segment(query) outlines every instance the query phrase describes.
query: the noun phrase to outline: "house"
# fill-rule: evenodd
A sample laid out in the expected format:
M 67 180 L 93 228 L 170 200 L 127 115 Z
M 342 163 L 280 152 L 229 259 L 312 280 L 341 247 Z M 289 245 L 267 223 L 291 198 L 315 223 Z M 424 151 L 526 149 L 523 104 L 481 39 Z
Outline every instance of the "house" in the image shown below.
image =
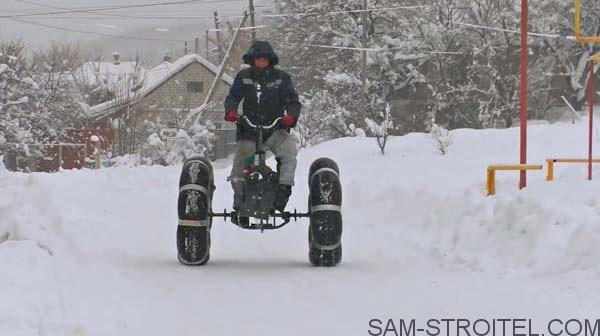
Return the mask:
M 138 144 L 145 139 L 135 139 L 135 132 L 141 137 L 148 135 L 141 132 L 141 128 L 151 122 L 154 127 L 160 128 L 160 135 L 168 134 L 165 130 L 174 132 L 189 125 L 189 113 L 203 104 L 210 88 L 218 72 L 218 67 L 199 55 L 191 54 L 183 57 L 173 62 L 168 58 L 161 64 L 151 69 L 143 71 L 143 76 L 135 79 L 129 90 L 121 91 L 114 99 L 91 107 L 88 114 L 90 123 L 99 128 L 106 128 L 115 130 L 115 142 L 113 152 L 120 154 L 136 152 Z M 213 125 L 217 136 L 214 151 L 214 159 L 227 157 L 233 150 L 235 143 L 235 126 L 223 121 L 224 112 L 222 104 L 218 103 L 203 113 L 201 121 Z M 213 102 L 222 102 L 233 82 L 232 78 L 227 75 L 223 75 L 219 86 L 213 97 Z
M 141 62 L 121 61 L 121 57 L 119 53 L 115 51 L 112 62 L 105 62 L 97 61 L 84 63 L 76 73 L 77 80 L 82 83 L 92 88 L 101 89 L 115 93 L 129 90 L 133 84 L 138 82 L 144 75 L 146 70 L 142 67 Z

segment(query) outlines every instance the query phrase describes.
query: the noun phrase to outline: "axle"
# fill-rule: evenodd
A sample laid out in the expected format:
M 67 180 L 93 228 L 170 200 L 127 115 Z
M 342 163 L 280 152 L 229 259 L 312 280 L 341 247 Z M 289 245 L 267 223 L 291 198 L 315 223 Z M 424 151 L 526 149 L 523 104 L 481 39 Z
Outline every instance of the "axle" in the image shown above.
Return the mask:
M 238 223 L 234 221 L 232 221 L 234 224 L 243 229 L 250 230 L 260 230 L 262 233 L 266 230 L 274 230 L 282 228 L 288 224 L 293 218 L 296 222 L 301 218 L 306 218 L 310 217 L 310 213 L 298 213 L 296 209 L 294 212 L 277 212 L 273 211 L 270 216 L 273 220 L 273 223 L 269 223 L 269 220 L 262 219 L 257 223 L 248 223 L 247 225 Z M 217 217 L 221 217 L 225 219 L 230 218 L 234 216 L 234 212 L 229 212 L 225 210 L 221 213 L 211 213 L 209 216 L 213 218 Z M 279 224 L 277 224 L 277 218 L 281 218 L 282 222 Z
M 303 213 L 299 212 L 295 209 L 294 212 L 273 212 L 271 213 L 271 217 L 277 218 L 281 218 L 285 220 L 288 219 L 293 219 L 296 221 L 302 218 L 308 218 L 310 217 L 310 213 Z M 214 218 L 217 217 L 226 219 L 231 217 L 235 212 L 229 212 L 225 209 L 222 213 L 215 213 L 211 212 L 209 216 Z

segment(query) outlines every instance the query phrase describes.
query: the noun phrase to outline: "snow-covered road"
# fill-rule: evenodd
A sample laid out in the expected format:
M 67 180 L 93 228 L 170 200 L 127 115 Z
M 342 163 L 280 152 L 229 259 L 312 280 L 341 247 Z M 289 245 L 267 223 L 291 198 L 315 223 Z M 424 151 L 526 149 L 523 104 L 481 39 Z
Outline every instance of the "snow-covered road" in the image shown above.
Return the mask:
M 386 156 L 379 155 L 372 139 L 339 139 L 302 152 L 292 204 L 303 210 L 306 203 L 308 165 L 319 156 L 331 156 L 340 163 L 344 194 L 344 258 L 341 266 L 330 269 L 312 268 L 307 261 L 307 222 L 297 222 L 278 232 L 246 232 L 220 220 L 214 222 L 211 261 L 206 267 L 188 268 L 177 263 L 175 243 L 178 167 L 113 168 L 96 171 L 67 171 L 52 175 L 0 173 L 0 335 L 147 335 L 367 335 L 371 318 L 532 318 L 539 326 L 556 317 L 597 318 L 600 287 L 600 182 L 586 183 L 584 167 L 557 168 L 557 181 L 548 185 L 541 174 L 530 176 L 530 189 L 517 193 L 515 174 L 499 175 L 498 197 L 484 197 L 485 166 L 489 163 L 515 161 L 518 129 L 481 131 L 457 130 L 448 156 L 437 155 L 422 133 L 393 139 Z M 550 156 L 581 156 L 585 151 L 582 125 L 542 125 L 531 128 L 531 161 L 539 162 Z M 217 189 L 214 210 L 229 207 L 231 195 L 225 181 L 227 170 L 216 170 Z

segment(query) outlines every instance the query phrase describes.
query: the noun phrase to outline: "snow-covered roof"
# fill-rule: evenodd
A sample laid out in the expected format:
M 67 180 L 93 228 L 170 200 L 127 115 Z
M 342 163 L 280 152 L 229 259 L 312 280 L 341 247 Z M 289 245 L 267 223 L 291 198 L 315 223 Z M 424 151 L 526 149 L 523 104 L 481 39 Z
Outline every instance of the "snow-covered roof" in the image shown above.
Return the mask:
M 77 72 L 77 76 L 83 81 L 89 85 L 104 85 L 111 89 L 117 87 L 127 86 L 123 83 L 128 83 L 133 76 L 137 74 L 143 75 L 145 69 L 136 62 L 88 62 L 83 64 L 81 68 Z
M 163 84 L 170 78 L 188 66 L 194 63 L 199 63 L 205 67 L 216 75 L 219 71 L 219 67 L 199 55 L 191 54 L 182 57 L 173 63 L 165 62 L 147 72 L 145 77 L 143 90 L 145 90 L 148 94 Z M 226 74 L 223 74 L 222 79 L 224 81 L 229 85 L 233 85 L 233 78 Z
M 168 62 L 163 63 L 150 70 L 146 70 L 143 75 L 143 83 L 141 87 L 133 92 L 128 92 L 129 98 L 120 97 L 114 100 L 90 107 L 90 117 L 94 118 L 101 116 L 111 108 L 119 107 L 119 102 L 135 103 L 158 88 L 178 73 L 193 63 L 199 63 L 216 75 L 220 68 L 200 55 L 192 54 L 184 56 L 172 63 Z M 223 73 L 222 80 L 229 85 L 233 85 L 233 77 Z

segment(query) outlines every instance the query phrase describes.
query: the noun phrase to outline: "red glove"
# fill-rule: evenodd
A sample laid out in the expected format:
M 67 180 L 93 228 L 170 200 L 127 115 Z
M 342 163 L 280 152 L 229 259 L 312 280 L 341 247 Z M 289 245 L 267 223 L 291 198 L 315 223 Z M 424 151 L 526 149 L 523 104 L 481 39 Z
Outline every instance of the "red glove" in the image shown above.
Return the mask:
M 287 115 L 287 114 L 283 116 L 281 120 L 281 124 L 287 127 L 291 127 L 295 126 L 296 122 L 296 118 L 290 115 Z
M 240 119 L 239 118 L 237 111 L 230 111 L 226 113 L 225 120 L 229 122 L 236 122 Z

